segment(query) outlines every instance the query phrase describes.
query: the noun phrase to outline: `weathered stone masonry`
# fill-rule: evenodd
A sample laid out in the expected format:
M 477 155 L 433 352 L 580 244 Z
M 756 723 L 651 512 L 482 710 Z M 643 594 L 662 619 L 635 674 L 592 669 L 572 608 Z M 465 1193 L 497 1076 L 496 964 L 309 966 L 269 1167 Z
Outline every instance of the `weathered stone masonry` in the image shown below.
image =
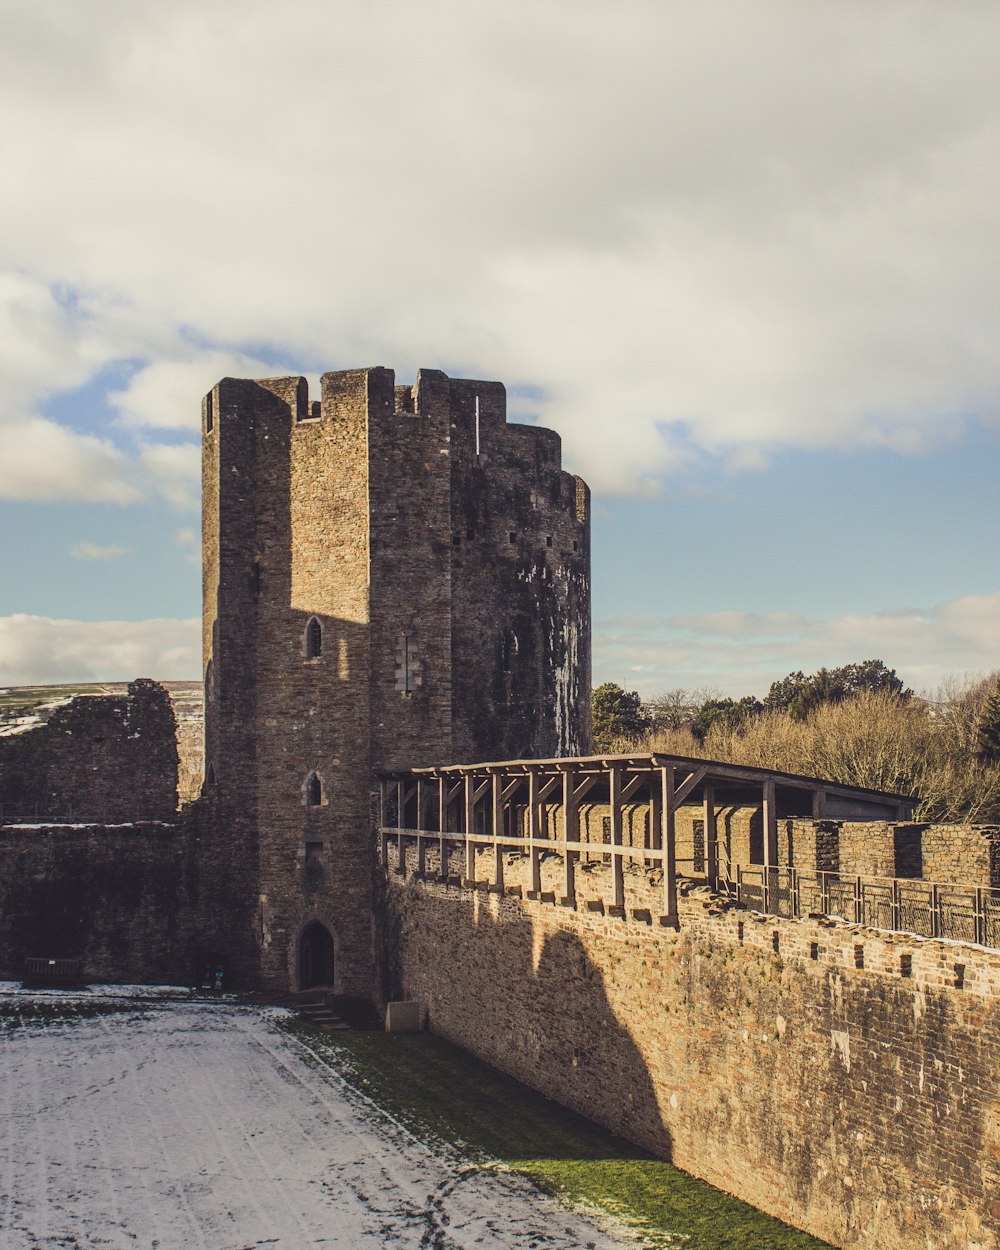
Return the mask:
M 384 905 L 397 959 L 395 993 L 426 1003 L 432 1029 L 508 1073 L 734 1194 L 839 1246 L 879 1250 L 992 1250 L 1000 1244 L 1000 1095 L 996 1083 L 996 1057 L 1000 1050 L 1000 953 L 820 921 L 789 921 L 721 908 L 709 895 L 681 898 L 678 932 L 634 920 L 451 886 L 430 879 L 387 873 Z M 519 857 L 511 856 L 504 879 L 517 883 Z M 562 868 L 550 862 L 548 888 L 555 893 Z
M 161 685 L 143 678 L 129 684 L 127 696 L 78 697 L 56 710 L 45 724 L 22 733 L 0 736 L 0 822 L 50 820 L 69 822 L 120 822 L 142 820 L 173 820 L 176 814 L 178 769 L 175 719 L 168 694 Z
M 283 988 L 304 986 L 300 941 L 315 921 L 334 937 L 334 985 L 338 992 L 371 995 L 377 983 L 373 903 L 373 847 L 369 832 L 373 770 L 457 760 L 579 753 L 589 740 L 589 495 L 585 484 L 561 470 L 559 437 L 544 429 L 505 424 L 505 391 L 500 383 L 451 379 L 436 370 L 421 370 L 414 386 L 396 386 L 391 370 L 376 368 L 325 374 L 319 401 L 309 400 L 305 379 L 223 380 L 203 404 L 204 655 L 206 686 L 206 801 L 213 813 L 222 910 L 231 918 L 230 947 L 239 976 Z
M 0 978 L 21 978 L 27 956 L 81 960 L 83 976 L 92 981 L 189 984 L 205 941 L 203 909 L 210 915 L 213 901 L 204 886 L 196 821 L 184 823 L 150 822 L 122 825 L 56 825 L 0 827 Z

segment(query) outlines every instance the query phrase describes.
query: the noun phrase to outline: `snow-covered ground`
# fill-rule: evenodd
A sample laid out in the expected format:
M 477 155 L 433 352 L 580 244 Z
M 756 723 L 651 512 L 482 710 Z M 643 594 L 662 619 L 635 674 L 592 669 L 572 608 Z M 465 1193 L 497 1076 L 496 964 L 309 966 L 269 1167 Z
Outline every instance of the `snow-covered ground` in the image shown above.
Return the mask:
M 163 1250 L 304 1250 L 308 1247 L 401 1247 L 431 1250 L 613 1250 L 624 1245 L 539 1194 L 528 1182 L 424 1144 L 357 1092 L 331 1067 L 276 1027 L 277 1010 L 226 1003 L 116 997 L 116 1012 L 42 1026 L 32 1022 L 31 1004 L 42 1000 L 52 1010 L 57 994 L 2 996 L 0 1088 L 0 1247 L 4 1250 L 159 1248 Z M 23 1025 L 8 1027 L 23 1003 Z

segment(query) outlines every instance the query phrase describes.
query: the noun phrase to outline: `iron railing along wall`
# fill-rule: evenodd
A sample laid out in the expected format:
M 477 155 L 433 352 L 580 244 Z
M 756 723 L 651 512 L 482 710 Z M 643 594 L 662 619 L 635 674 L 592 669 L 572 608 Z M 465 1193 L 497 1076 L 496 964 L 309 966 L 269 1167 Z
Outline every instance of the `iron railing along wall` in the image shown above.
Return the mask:
M 834 916 L 853 923 L 890 931 L 907 932 L 926 937 L 946 938 L 1000 948 L 1000 889 L 948 884 L 912 879 L 847 876 L 832 872 L 805 872 L 792 868 L 741 867 L 737 867 L 736 898 L 742 906 L 779 917 Z

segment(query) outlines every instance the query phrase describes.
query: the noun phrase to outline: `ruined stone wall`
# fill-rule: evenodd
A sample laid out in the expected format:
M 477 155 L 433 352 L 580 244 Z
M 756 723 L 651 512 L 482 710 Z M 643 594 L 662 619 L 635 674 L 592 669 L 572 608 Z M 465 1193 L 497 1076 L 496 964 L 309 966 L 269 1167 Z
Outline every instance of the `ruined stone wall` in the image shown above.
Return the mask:
M 432 1029 L 502 1070 L 752 1204 L 839 1246 L 870 1250 L 993 1250 L 1000 1245 L 1000 1099 L 995 1080 L 1000 1041 L 1000 952 L 882 933 L 833 922 L 788 921 L 725 909 L 710 896 L 681 898 L 679 932 L 660 928 L 651 909 L 634 906 L 657 887 L 643 872 L 628 875 L 626 919 L 613 919 L 583 902 L 587 889 L 607 894 L 597 866 L 578 876 L 578 909 L 387 874 L 384 903 L 387 939 L 396 957 L 390 994 L 425 1002 Z M 544 898 L 556 898 L 561 865 L 547 857 Z M 508 887 L 520 888 L 517 856 L 505 868 Z M 483 862 L 475 876 L 490 879 L 491 862 Z
M 197 839 L 179 823 L 119 825 L 0 827 L 0 978 L 20 978 L 26 956 L 80 959 L 87 981 L 189 984 L 199 950 L 205 941 L 201 912 L 213 906 L 203 891 Z
M 55 711 L 46 723 L 23 733 L 0 737 L 0 821 L 38 821 L 115 822 L 145 820 L 173 820 L 176 814 L 178 769 L 175 719 L 168 694 L 160 684 L 143 679 L 131 683 L 126 696 L 91 696 L 75 698 Z

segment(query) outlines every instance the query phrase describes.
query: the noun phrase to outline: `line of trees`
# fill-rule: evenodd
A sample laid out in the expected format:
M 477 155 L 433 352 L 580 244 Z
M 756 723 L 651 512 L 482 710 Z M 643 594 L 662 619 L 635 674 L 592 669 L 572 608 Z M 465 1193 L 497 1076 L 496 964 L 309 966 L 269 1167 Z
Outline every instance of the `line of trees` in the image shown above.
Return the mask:
M 712 690 L 670 690 L 644 703 L 637 693 L 608 682 L 596 689 L 593 698 L 595 750 L 611 752 L 638 750 L 692 756 L 804 774 L 918 797 L 916 820 L 1000 822 L 1000 672 L 965 683 L 953 681 L 934 699 L 915 695 L 883 661 L 875 659 L 810 673 L 794 672 L 773 683 L 765 698 L 727 698 Z

